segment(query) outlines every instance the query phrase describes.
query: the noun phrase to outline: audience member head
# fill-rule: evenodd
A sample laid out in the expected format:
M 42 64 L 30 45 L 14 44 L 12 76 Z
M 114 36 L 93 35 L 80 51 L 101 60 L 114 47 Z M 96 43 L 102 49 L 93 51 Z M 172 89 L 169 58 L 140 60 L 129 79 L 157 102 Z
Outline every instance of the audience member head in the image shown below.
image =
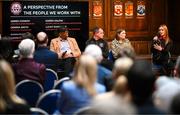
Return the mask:
M 158 89 L 170 81 L 169 77 L 165 76 L 160 76 L 156 79 L 155 84 L 155 89 Z
M 96 89 L 95 91 L 94 85 L 96 81 L 97 73 L 97 64 L 96 60 L 92 57 L 88 55 L 82 55 L 78 61 L 76 63 L 74 69 L 75 70 L 74 73 L 75 77 L 74 75 L 74 80 L 78 86 L 84 87 L 91 96 L 95 95 L 96 93 Z
M 89 45 L 85 48 L 84 53 L 85 55 L 89 55 L 95 58 L 98 63 L 100 63 L 101 62 L 103 58 L 102 51 L 100 47 L 94 44 L 91 44 Z
M 158 31 L 158 35 L 164 39 L 165 39 L 166 43 L 167 44 L 170 40 L 167 26 L 164 24 L 163 24 L 159 26 Z
M 34 40 L 34 38 L 35 38 L 33 34 L 29 32 L 25 32 L 27 33 L 22 34 L 21 38 L 22 36 L 22 39 L 29 39 Z
M 8 61 L 8 62 L 12 62 L 13 52 L 13 50 L 11 42 L 9 37 L 2 37 L 2 39 L 0 41 L 0 59 L 4 59 Z
M 170 112 L 170 108 L 172 100 L 176 94 L 178 94 L 180 91 L 180 86 L 178 80 L 173 79 L 168 77 L 163 76 L 161 77 L 160 77 L 157 79 L 155 85 L 156 83 L 156 89 L 153 96 L 154 96 L 154 102 L 157 108 L 166 112 Z
M 103 39 L 104 37 L 104 32 L 102 28 L 96 27 L 93 29 L 93 38 L 97 40 L 99 39 Z
M 177 58 L 175 67 L 174 72 L 174 76 L 180 78 L 180 56 L 177 57 L 179 58 Z
M 18 47 L 19 47 L 20 56 L 23 58 L 33 58 L 34 53 L 35 49 L 35 44 L 33 40 L 29 39 L 25 39 L 21 41 Z
M 123 58 L 119 58 L 115 61 L 113 71 L 112 73 L 113 79 L 117 79 L 120 75 L 126 75 L 129 69 L 132 65 L 133 64 L 133 60 L 127 57 L 121 57 Z
M 133 64 L 129 70 L 127 74 L 128 84 L 128 86 L 130 90 L 132 96 L 132 100 L 135 104 L 140 105 L 140 104 L 144 104 L 144 102 L 151 98 L 152 94 L 154 90 L 154 87 L 155 77 L 152 71 L 151 63 L 145 60 L 135 60 Z
M 12 69 L 9 63 L 4 60 L 1 59 L 0 62 L 0 114 L 2 111 L 6 111 L 5 110 L 10 103 L 23 103 L 23 101 L 21 99 L 17 98 L 17 97 L 15 93 L 15 85 L 14 74 Z
M 46 33 L 44 32 L 39 32 L 37 35 L 37 43 L 40 47 L 42 45 L 45 46 L 43 45 L 47 46 L 48 41 L 48 37 Z
M 120 75 L 117 79 L 114 85 L 113 90 L 115 93 L 116 94 L 123 96 L 127 94 L 129 92 L 128 89 L 128 84 L 127 77 L 123 75 Z
M 115 38 L 118 40 L 122 39 L 122 40 L 126 38 L 126 33 L 125 29 L 117 29 Z
M 133 60 L 127 57 L 121 57 L 123 58 L 119 58 L 115 61 L 113 70 L 112 75 L 112 76 L 115 81 L 113 85 L 113 91 L 117 94 L 122 96 L 126 98 L 125 99 L 129 100 L 129 94 L 128 85 L 128 81 L 126 77 L 128 71 L 133 64 Z
M 125 46 L 121 49 L 121 50 L 118 56 L 117 57 L 119 58 L 124 57 L 128 57 L 134 60 L 135 59 L 135 55 L 136 55 L 133 47 Z

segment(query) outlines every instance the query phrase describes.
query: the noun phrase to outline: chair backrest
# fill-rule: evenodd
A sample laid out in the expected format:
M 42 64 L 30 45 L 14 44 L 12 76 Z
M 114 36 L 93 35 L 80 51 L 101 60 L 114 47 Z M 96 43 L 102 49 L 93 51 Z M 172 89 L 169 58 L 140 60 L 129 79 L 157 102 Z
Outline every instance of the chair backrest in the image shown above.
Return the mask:
M 51 114 L 55 113 L 53 112 L 58 109 L 58 101 L 61 95 L 61 91 L 59 90 L 53 90 L 55 89 L 45 92 L 43 95 L 41 95 L 37 102 L 36 107 L 40 108 L 46 111 L 47 113 Z
M 73 115 L 87 115 L 91 113 L 91 107 L 89 106 L 85 107 L 84 107 L 77 110 Z
M 48 68 L 46 70 L 45 82 L 44 85 L 44 90 L 45 92 L 50 90 L 53 89 L 55 83 L 58 79 L 57 73 L 53 70 Z
M 61 90 L 62 86 L 62 85 L 65 81 L 69 81 L 71 79 L 69 77 L 65 77 L 59 80 L 55 83 L 54 88 L 55 89 Z
M 31 109 L 30 107 L 31 115 L 50 115 L 48 113 L 40 108 L 32 107 Z
M 44 92 L 43 88 L 41 84 L 35 81 L 31 80 L 24 80 L 20 82 L 16 85 L 16 93 L 17 95 L 25 100 L 26 100 L 27 103 L 32 107 L 34 107 L 40 95 Z

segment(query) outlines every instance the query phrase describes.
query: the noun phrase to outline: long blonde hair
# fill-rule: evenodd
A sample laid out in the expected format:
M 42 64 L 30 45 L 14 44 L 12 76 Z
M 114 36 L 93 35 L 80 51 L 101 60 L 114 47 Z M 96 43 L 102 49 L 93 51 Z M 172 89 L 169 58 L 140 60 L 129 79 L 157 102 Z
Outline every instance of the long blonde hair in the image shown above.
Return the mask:
M 165 44 L 166 44 L 171 41 L 170 40 L 168 29 L 166 25 L 164 24 L 163 24 L 159 26 L 159 28 L 162 27 L 165 31 Z
M 82 55 L 78 61 L 77 62 L 75 66 L 75 74 L 74 78 L 73 78 L 76 84 L 81 87 L 84 87 L 87 91 L 89 95 L 94 96 L 96 94 L 96 90 L 94 86 L 95 86 L 96 79 L 97 75 L 97 64 L 96 60 L 92 57 L 88 55 Z
M 18 99 L 15 93 L 15 83 L 13 71 L 9 63 L 4 60 L 0 60 L 0 111 L 4 111 L 8 105 L 8 102 L 17 103 L 24 103 L 24 101 L 19 98 Z

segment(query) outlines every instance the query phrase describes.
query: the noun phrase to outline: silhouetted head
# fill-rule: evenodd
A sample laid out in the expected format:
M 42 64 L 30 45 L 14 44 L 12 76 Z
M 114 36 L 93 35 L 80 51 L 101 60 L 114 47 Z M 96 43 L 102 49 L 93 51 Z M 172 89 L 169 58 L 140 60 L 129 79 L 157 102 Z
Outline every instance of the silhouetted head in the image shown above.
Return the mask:
M 34 40 L 34 38 L 35 38 L 33 34 L 29 32 L 25 32 L 27 33 L 23 33 L 21 37 L 23 38 L 21 39 L 29 39 Z
M 155 77 L 152 71 L 151 63 L 147 62 L 149 61 L 141 60 L 135 60 L 133 64 L 129 70 L 127 74 L 128 84 L 128 86 L 131 92 L 134 103 L 138 104 L 142 104 L 143 103 L 148 99 L 150 98 L 154 90 L 154 87 Z

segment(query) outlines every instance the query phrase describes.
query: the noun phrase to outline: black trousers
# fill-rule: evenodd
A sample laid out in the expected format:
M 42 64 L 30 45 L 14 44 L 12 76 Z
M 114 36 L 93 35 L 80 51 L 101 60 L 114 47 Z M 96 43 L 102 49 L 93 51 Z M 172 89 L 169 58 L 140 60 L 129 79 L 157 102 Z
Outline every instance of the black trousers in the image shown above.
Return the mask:
M 64 72 L 64 77 L 70 76 L 68 75 L 73 71 L 74 65 L 76 61 L 77 60 L 73 57 L 68 57 L 70 58 L 60 59 L 58 61 L 58 68 L 63 70 Z

